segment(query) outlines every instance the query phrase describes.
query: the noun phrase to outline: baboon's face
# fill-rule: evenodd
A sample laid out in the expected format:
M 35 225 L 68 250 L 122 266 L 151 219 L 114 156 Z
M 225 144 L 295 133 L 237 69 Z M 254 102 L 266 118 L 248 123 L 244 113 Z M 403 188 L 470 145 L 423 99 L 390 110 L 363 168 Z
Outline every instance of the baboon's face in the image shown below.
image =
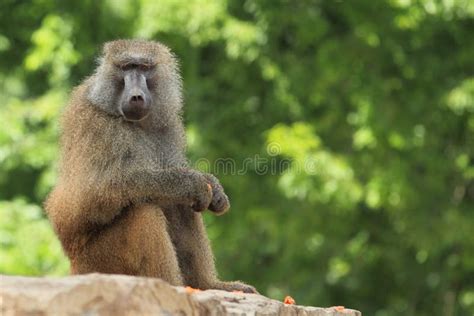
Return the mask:
M 88 99 L 91 103 L 114 116 L 120 116 L 129 121 L 139 121 L 152 116 L 156 124 L 166 124 L 170 117 L 179 113 L 181 105 L 181 83 L 175 59 L 167 47 L 157 42 L 140 40 L 119 40 L 105 44 L 103 53 L 101 57 L 99 66 L 89 82 Z
M 155 65 L 147 63 L 139 59 L 131 59 L 115 65 L 117 69 L 117 74 L 116 78 L 119 91 L 119 99 L 117 103 L 119 113 L 128 121 L 139 121 L 145 118 L 150 112 L 150 110 L 153 105 L 152 93 L 150 91 L 155 73 Z

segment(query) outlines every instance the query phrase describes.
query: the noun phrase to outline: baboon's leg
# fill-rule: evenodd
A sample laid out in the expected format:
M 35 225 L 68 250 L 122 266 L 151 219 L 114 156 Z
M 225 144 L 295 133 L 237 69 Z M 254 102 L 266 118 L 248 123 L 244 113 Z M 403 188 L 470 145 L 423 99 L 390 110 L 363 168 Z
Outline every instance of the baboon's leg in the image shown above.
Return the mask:
M 168 210 L 164 211 L 170 224 L 169 226 L 170 234 L 176 250 L 180 267 L 183 275 L 183 280 L 186 285 L 201 289 L 220 289 L 230 291 L 237 290 L 252 293 L 257 293 L 253 287 L 238 281 L 232 282 L 225 282 L 219 280 L 215 269 L 214 258 L 208 237 L 205 228 L 201 214 L 185 209 L 180 209 Z
M 99 228 L 89 239 L 80 256 L 71 260 L 73 273 L 86 273 L 95 272 L 136 275 L 161 278 L 174 285 L 182 285 L 183 282 L 174 247 L 167 230 L 167 221 L 161 209 L 157 206 L 147 204 L 129 208 L 105 227 Z

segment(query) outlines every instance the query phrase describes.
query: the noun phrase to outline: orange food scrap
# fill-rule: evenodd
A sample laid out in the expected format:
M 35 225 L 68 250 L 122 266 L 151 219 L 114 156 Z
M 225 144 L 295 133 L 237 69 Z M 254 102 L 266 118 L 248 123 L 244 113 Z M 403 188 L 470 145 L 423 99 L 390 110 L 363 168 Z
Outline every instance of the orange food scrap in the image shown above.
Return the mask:
M 185 289 L 186 293 L 191 294 L 196 293 L 202 291 L 199 289 L 193 288 L 189 286 L 186 286 Z
M 240 294 L 244 294 L 244 292 L 240 290 L 235 290 L 231 292 L 233 293 Z
M 286 296 L 284 299 L 284 304 L 293 305 L 295 304 L 295 300 L 290 296 Z
M 333 306 L 333 308 L 337 311 L 341 311 L 341 312 L 345 310 L 345 307 L 343 306 Z

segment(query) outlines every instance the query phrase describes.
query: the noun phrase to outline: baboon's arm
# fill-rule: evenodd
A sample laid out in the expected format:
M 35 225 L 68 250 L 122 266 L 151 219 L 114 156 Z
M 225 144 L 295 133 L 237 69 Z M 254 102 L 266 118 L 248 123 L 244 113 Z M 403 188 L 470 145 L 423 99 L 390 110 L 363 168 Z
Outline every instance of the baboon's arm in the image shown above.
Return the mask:
M 49 196 L 45 206 L 54 228 L 62 242 L 65 250 L 69 252 L 79 251 L 94 233 L 111 223 L 133 204 L 151 202 L 165 206 L 170 204 L 179 205 L 188 205 L 196 211 L 202 211 L 209 207 L 212 197 L 211 190 L 204 175 L 196 171 L 179 168 L 153 171 L 141 170 L 129 170 L 117 177 L 116 173 L 107 170 L 86 176 L 69 177 L 59 184 Z
M 125 176 L 122 183 L 122 189 L 123 199 L 134 203 L 138 203 L 142 201 L 152 201 L 161 206 L 174 205 L 183 205 L 190 206 L 196 211 L 203 211 L 209 206 L 212 196 L 212 188 L 206 176 L 199 172 L 191 169 L 183 168 L 171 168 L 160 170 L 134 170 Z
M 162 206 L 171 205 L 186 205 L 197 211 L 204 211 L 211 202 L 212 194 L 211 189 L 205 176 L 194 170 L 179 168 L 156 170 L 133 168 L 116 170 L 111 163 L 109 168 L 88 176 L 86 182 L 90 182 L 86 186 L 77 184 L 71 187 L 81 188 L 76 197 L 77 203 L 75 212 L 84 214 L 85 219 L 92 223 L 105 224 L 113 219 L 120 213 L 122 209 L 130 205 L 135 204 L 152 202 Z

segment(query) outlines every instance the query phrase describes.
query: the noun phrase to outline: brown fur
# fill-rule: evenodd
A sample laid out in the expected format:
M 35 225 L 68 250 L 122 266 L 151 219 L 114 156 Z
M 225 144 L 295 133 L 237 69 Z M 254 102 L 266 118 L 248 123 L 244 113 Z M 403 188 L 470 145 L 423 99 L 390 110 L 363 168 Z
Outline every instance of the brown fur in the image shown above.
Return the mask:
M 214 176 L 189 169 L 186 164 L 184 130 L 181 120 L 181 84 L 175 60 L 167 47 L 155 42 L 122 40 L 106 44 L 96 72 L 73 91 L 70 102 L 62 115 L 61 128 L 61 144 L 62 156 L 57 184 L 45 203 L 48 216 L 71 262 L 71 272 L 76 274 L 95 272 L 137 275 L 161 278 L 174 285 L 188 285 L 203 289 L 242 290 L 246 292 L 255 292 L 254 288 L 240 282 L 225 282 L 218 280 L 212 253 L 202 219 L 201 211 L 207 208 L 220 215 L 229 208 L 228 200 L 219 182 Z M 126 120 L 117 112 L 117 97 L 120 87 L 114 82 L 121 79 L 117 65 L 133 63 L 137 60 L 147 65 L 157 65 L 149 83 L 153 100 L 151 114 L 141 121 L 132 122 Z

